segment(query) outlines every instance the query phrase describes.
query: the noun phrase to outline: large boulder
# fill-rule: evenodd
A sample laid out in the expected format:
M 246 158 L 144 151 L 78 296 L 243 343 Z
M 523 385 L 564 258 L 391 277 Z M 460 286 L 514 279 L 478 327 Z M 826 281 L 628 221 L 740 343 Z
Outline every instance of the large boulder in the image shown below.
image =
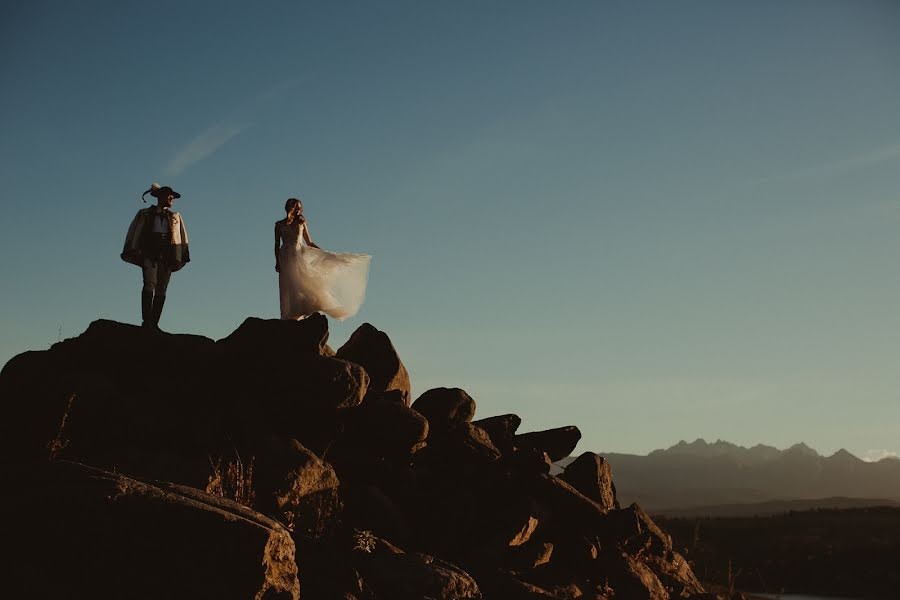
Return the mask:
M 635 558 L 624 553 L 608 552 L 601 552 L 601 556 L 598 560 L 598 576 L 605 579 L 607 585 L 615 591 L 614 597 L 628 598 L 630 600 L 669 600 L 670 596 L 660 581 L 647 565 Z
M 598 503 L 582 494 L 570 485 L 558 477 L 546 474 L 542 474 L 534 478 L 531 488 L 531 492 L 538 501 L 549 513 L 546 525 L 550 528 L 551 539 L 569 535 L 573 532 L 593 532 L 604 526 L 607 511 Z
M 673 552 L 666 556 L 655 555 L 649 555 L 645 557 L 645 563 L 654 573 L 672 598 L 686 598 L 704 594 L 704 588 L 693 572 L 687 560 L 678 552 Z
M 492 442 L 504 455 L 511 453 L 514 449 L 514 445 L 515 432 L 521 424 L 521 418 L 514 414 L 506 414 L 485 418 L 472 423 L 481 428 L 489 435 Z
M 559 477 L 586 496 L 596 501 L 607 510 L 612 510 L 620 508 L 616 496 L 616 491 L 610 465 L 603 457 L 591 452 L 585 452 L 566 467 L 563 473 Z
M 468 598 L 481 598 L 482 596 L 477 584 L 471 576 L 457 566 L 429 555 L 415 552 L 406 552 L 377 537 L 370 552 L 359 552 L 359 569 L 363 576 L 379 597 L 401 600 L 454 600 Z
M 323 314 L 315 313 L 302 320 L 262 319 L 250 316 L 233 332 L 226 337 L 218 341 L 218 345 L 236 349 L 244 349 L 247 353 L 276 354 L 285 354 L 310 353 L 328 355 L 334 354 L 327 343 L 329 335 L 327 318 Z
M 627 508 L 610 511 L 603 517 L 598 532 L 602 542 L 613 544 L 633 555 L 645 552 L 657 555 L 665 555 L 672 551 L 672 543 L 671 536 L 662 531 L 645 511 L 638 504 L 634 503 Z
M 357 451 L 381 457 L 407 457 L 423 447 L 428 436 L 429 424 L 425 417 L 409 406 L 398 390 L 375 395 L 368 395 L 362 405 L 346 414 L 344 442 L 349 444 Z
M 288 531 L 275 521 L 237 503 L 184 486 L 148 483 L 76 463 L 56 462 L 30 472 L 4 495 L 9 509 L 3 542 L 13 550 L 5 559 L 8 575 L 4 584 L 8 597 L 30 598 L 159 599 L 232 598 L 299 599 L 299 589 L 294 545 Z
M 581 437 L 579 429 L 575 426 L 567 426 L 548 430 L 519 434 L 515 436 L 514 441 L 515 445 L 521 448 L 533 448 L 537 450 L 547 452 L 553 462 L 560 460 L 571 454 Z
M 337 357 L 362 366 L 370 377 L 369 392 L 399 392 L 404 403 L 408 406 L 410 399 L 410 382 L 408 374 L 388 335 L 365 322 L 353 333 L 348 341 L 336 351 Z
M 334 525 L 342 506 L 339 490 L 340 483 L 332 466 L 303 446 L 296 440 L 272 436 L 263 443 L 256 457 L 253 484 L 256 500 L 254 506 L 262 512 L 276 517 L 287 526 L 296 538 L 314 539 L 326 534 Z
M 466 423 L 471 422 L 475 413 L 475 401 L 464 390 L 457 388 L 434 388 L 425 392 L 417 398 L 411 407 L 428 419 L 432 435 L 439 435 L 446 431 L 454 429 Z
M 222 425 L 227 419 L 228 406 L 210 393 L 210 376 L 219 357 L 215 342 L 201 336 L 157 334 L 136 326 L 101 320 L 93 322 L 82 335 L 53 345 L 49 350 L 22 353 L 9 361 L 0 374 L 0 398 L 5 416 L 0 422 L 0 461 L 19 463 L 46 460 L 49 455 L 75 457 L 128 472 L 141 471 L 150 476 L 159 462 L 174 468 L 171 480 L 185 479 L 185 466 L 206 463 L 205 448 L 209 439 L 219 437 Z M 190 456 L 197 460 L 166 461 L 167 455 Z

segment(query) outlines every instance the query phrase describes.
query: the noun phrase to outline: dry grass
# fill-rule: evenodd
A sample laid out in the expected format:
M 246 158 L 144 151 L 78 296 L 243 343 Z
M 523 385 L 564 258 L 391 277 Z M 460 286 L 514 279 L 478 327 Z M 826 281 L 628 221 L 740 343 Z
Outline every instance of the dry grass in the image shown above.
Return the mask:
M 66 435 L 65 431 L 69 415 L 76 395 L 74 393 L 69 396 L 66 404 L 56 436 L 54 439 L 47 443 L 48 456 L 49 460 L 56 460 L 60 454 L 68 445 L 70 441 Z
M 218 458 L 215 462 L 210 456 L 212 472 L 208 479 L 208 483 L 205 489 L 207 493 L 230 499 L 246 506 L 251 507 L 255 498 L 255 493 L 253 489 L 253 478 L 254 460 L 251 456 L 250 462 L 245 465 L 238 454 L 234 461 L 228 461 L 223 468 L 222 459 Z

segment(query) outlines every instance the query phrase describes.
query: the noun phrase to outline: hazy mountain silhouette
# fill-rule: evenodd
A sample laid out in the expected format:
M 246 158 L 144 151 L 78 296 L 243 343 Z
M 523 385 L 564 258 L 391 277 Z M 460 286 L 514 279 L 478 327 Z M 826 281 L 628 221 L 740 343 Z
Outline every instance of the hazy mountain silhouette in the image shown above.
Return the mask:
M 900 502 L 900 460 L 887 458 L 870 464 L 842 449 L 829 456 L 823 456 L 805 444 L 799 443 L 783 450 L 761 444 L 748 448 L 721 440 L 711 443 L 698 439 L 692 442 L 681 441 L 669 448 L 656 450 L 645 456 L 600 452 L 609 462 L 614 473 L 619 500 L 624 504 L 637 501 L 648 510 L 658 512 L 664 509 L 687 509 L 720 505 L 837 498 L 866 500 L 865 505 L 870 505 L 873 498 Z M 559 462 L 564 466 L 571 458 Z

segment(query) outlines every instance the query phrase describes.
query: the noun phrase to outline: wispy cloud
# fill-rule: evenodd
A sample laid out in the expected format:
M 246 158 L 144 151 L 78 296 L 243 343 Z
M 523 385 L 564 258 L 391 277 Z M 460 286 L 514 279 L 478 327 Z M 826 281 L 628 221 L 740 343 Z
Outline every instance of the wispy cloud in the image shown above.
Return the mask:
M 250 127 L 251 123 L 247 122 L 238 122 L 228 119 L 209 127 L 196 136 L 178 151 L 164 169 L 164 175 L 169 176 L 174 176 L 179 174 L 195 163 L 213 154 L 240 133 Z
M 268 104 L 287 94 L 300 84 L 300 79 L 292 78 L 280 82 L 258 93 L 237 109 L 228 117 L 224 118 L 205 129 L 177 151 L 173 157 L 163 169 L 163 174 L 168 177 L 176 176 L 194 164 L 212 155 L 235 137 L 253 125 L 250 115 L 257 115 L 266 110 Z
M 870 449 L 860 458 L 867 462 L 876 462 L 885 458 L 898 458 L 897 452 L 891 451 L 884 449 Z
M 767 177 L 756 179 L 751 183 L 759 184 L 773 182 L 805 179 L 829 176 L 848 172 L 860 168 L 900 159 L 900 144 L 893 144 L 839 160 L 828 162 Z

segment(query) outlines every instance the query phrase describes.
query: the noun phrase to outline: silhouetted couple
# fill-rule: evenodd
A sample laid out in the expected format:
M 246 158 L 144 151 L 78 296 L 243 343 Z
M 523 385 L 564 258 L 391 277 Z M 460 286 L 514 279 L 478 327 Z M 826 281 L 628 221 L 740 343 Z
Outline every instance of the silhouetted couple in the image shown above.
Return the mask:
M 324 251 L 312 242 L 301 200 L 291 197 L 285 204 L 286 218 L 275 222 L 275 268 L 279 275 L 279 292 L 281 319 L 298 320 L 316 312 L 323 312 L 339 320 L 347 319 L 358 311 L 364 299 L 371 257 L 367 255 Z M 171 210 L 174 200 L 182 197 L 170 187 L 153 184 L 142 196 L 149 194 L 157 199 L 156 205 L 138 211 L 128 230 L 121 258 L 142 268 L 143 284 L 141 295 L 142 325 L 157 332 L 171 274 L 181 269 L 190 259 L 188 240 L 181 214 Z

